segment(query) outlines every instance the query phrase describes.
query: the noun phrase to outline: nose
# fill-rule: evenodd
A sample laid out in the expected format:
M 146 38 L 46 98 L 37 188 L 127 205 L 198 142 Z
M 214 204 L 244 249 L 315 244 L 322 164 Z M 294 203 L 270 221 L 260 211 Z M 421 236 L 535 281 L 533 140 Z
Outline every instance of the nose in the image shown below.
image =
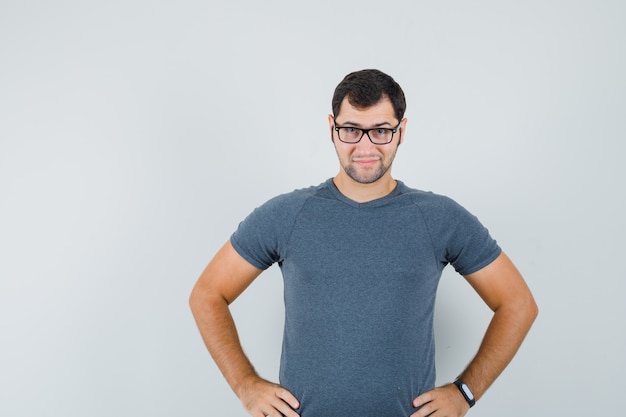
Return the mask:
M 376 145 L 372 142 L 369 136 L 369 132 L 365 133 L 364 133 L 361 139 L 356 145 L 357 148 L 361 150 L 369 150 L 376 149 Z

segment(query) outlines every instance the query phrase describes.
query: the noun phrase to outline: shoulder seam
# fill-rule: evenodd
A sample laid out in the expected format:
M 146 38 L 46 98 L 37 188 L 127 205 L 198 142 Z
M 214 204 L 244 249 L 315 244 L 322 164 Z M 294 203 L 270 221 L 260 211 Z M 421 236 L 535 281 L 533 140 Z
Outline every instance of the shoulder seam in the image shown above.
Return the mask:
M 421 220 L 424 226 L 428 233 L 428 237 L 431 244 L 432 254 L 433 260 L 437 265 L 438 261 L 436 254 L 436 247 L 434 243 L 433 234 L 429 224 L 426 220 L 424 211 L 421 206 L 415 199 L 414 193 L 411 197 L 412 204 L 418 209 L 421 215 Z
M 287 254 L 286 252 L 289 250 L 290 244 L 289 244 L 292 238 L 296 222 L 305 205 L 316 195 L 319 190 L 319 186 L 315 188 L 317 189 L 313 192 L 308 194 L 302 201 L 299 207 L 293 216 L 291 225 L 289 227 L 289 232 L 285 244 L 286 244 L 285 251 L 285 258 Z

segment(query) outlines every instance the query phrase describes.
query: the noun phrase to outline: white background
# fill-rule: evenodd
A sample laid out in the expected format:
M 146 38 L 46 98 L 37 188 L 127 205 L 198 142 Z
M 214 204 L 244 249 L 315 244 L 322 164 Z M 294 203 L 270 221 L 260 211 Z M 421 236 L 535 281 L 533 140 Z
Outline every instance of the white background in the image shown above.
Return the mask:
M 348 71 L 375 67 L 391 74 L 403 87 L 408 99 L 406 140 L 396 159 L 394 175 L 411 186 L 452 196 L 480 218 L 524 273 L 540 305 L 540 316 L 515 360 L 470 415 L 489 416 L 619 415 L 622 411 L 626 344 L 624 332 L 626 284 L 621 266 L 625 245 L 624 158 L 626 129 L 626 5 L 619 0 L 465 1 L 230 1 L 1 1 L 0 11 L 0 416 L 242 416 L 246 415 L 203 347 L 186 302 L 192 285 L 208 261 L 247 213 L 273 195 L 318 183 L 335 174 L 338 167 L 326 124 L 333 89 Z M 453 379 L 474 353 L 490 314 L 462 278 L 447 269 L 441 283 L 437 309 L 438 373 L 440 383 Z M 276 378 L 282 330 L 282 283 L 277 266 L 265 273 L 233 306 L 246 350 L 263 376 Z

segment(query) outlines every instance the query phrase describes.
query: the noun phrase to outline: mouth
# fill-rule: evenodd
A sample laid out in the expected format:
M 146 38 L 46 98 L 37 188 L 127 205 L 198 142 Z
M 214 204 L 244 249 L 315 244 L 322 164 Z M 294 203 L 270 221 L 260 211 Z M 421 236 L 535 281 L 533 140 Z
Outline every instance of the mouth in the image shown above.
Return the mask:
M 353 157 L 352 162 L 360 166 L 371 166 L 377 164 L 380 160 L 380 158 L 376 157 L 365 157 L 363 158 L 354 158 Z

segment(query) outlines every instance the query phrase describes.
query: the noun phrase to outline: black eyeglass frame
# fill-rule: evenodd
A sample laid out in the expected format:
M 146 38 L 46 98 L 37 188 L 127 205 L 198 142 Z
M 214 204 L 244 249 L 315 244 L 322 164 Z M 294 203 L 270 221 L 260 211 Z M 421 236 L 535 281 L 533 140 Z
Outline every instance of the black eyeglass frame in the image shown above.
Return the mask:
M 364 135 L 367 135 L 371 143 L 377 145 L 385 145 L 391 143 L 393 140 L 394 134 L 399 130 L 402 123 L 402 119 L 395 128 L 387 128 L 379 127 L 367 129 L 360 128 L 352 126 L 337 126 L 335 121 L 333 117 L 333 129 L 337 132 L 337 136 L 340 141 L 344 143 L 350 144 L 354 144 L 359 143 L 362 139 Z M 360 138 L 354 142 L 348 142 L 340 138 L 339 129 L 345 128 L 351 128 L 362 131 Z M 378 129 L 390 130 L 392 133 L 389 141 L 381 143 L 374 142 L 368 133 L 373 130 L 380 130 Z

